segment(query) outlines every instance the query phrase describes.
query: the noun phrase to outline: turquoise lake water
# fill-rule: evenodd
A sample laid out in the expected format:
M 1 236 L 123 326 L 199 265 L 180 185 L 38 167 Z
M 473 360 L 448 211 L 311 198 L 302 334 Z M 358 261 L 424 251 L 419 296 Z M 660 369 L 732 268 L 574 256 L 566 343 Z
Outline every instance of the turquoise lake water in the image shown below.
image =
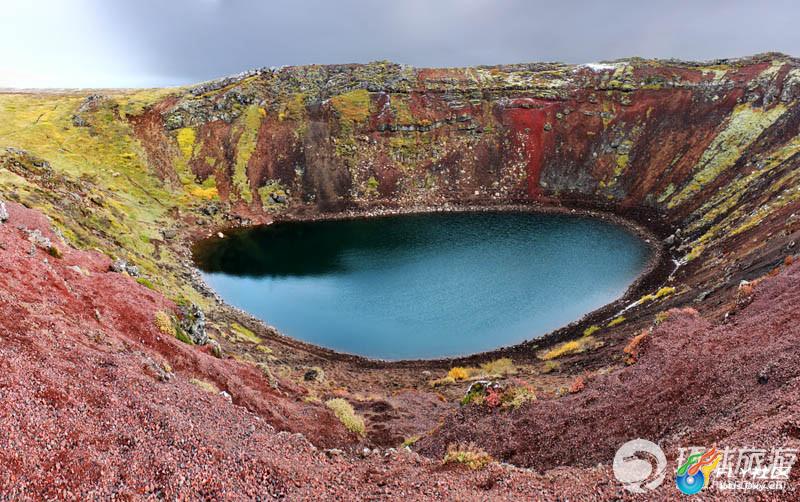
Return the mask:
M 546 334 L 620 297 L 646 265 L 650 252 L 645 243 L 624 228 L 600 220 L 556 214 L 493 212 L 489 213 L 443 213 L 318 222 L 290 222 L 232 232 L 223 239 L 212 238 L 195 246 L 195 258 L 207 282 L 229 303 L 247 311 L 279 329 L 284 334 L 331 349 L 380 359 L 420 359 L 464 355 L 514 344 Z

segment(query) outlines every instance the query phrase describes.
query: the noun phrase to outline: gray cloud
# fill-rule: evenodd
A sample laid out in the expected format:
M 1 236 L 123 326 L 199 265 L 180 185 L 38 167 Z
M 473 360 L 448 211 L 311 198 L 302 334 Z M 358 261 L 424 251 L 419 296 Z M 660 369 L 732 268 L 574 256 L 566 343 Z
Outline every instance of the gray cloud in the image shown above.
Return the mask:
M 36 30 L 41 40 L 12 47 L 7 35 L 0 34 L 1 51 L 15 50 L 17 56 L 0 58 L 0 67 L 7 73 L 21 72 L 7 66 L 13 63 L 58 85 L 170 85 L 205 80 L 255 67 L 318 63 L 365 62 L 382 59 L 421 66 L 454 66 L 547 60 L 578 63 L 631 56 L 703 59 L 740 56 L 773 50 L 800 55 L 800 32 L 793 26 L 800 13 L 800 5 L 782 0 L 763 2 L 728 0 L 653 2 L 633 1 L 415 0 L 384 2 L 364 0 L 300 0 L 288 1 L 202 0 L 77 0 L 67 13 L 59 0 L 18 0 L 26 5 L 38 4 L 41 8 L 26 8 L 1 22 L 16 25 L 16 33 L 29 25 L 61 30 L 55 33 Z M 61 18 L 47 22 L 53 12 Z

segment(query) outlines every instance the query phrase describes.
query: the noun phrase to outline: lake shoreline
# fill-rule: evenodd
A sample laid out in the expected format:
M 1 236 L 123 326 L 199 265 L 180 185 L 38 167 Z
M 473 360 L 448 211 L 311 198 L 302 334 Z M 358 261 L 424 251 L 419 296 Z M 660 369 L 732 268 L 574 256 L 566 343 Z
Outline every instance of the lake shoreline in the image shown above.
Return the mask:
M 202 273 L 192 259 L 192 274 L 195 285 L 211 294 L 221 310 L 228 311 L 232 318 L 248 319 L 248 324 L 262 326 L 269 338 L 276 338 L 283 343 L 325 359 L 351 363 L 366 368 L 383 367 L 409 368 L 449 367 L 455 365 L 472 365 L 504 357 L 512 357 L 535 361 L 534 352 L 580 336 L 589 326 L 609 321 L 619 312 L 652 289 L 656 289 L 675 271 L 675 263 L 658 235 L 670 230 L 661 219 L 657 220 L 655 225 L 645 225 L 653 216 L 636 214 L 636 210 L 626 216 L 613 212 L 577 206 L 555 206 L 538 203 L 494 204 L 448 204 L 437 206 L 394 207 L 377 204 L 368 208 L 351 209 L 333 213 L 310 213 L 289 211 L 267 223 L 256 225 L 244 225 L 215 228 L 212 236 L 218 232 L 225 234 L 285 222 L 306 222 L 369 219 L 406 215 L 417 215 L 439 213 L 504 212 L 551 214 L 560 214 L 597 219 L 616 225 L 637 236 L 650 249 L 650 257 L 642 270 L 619 298 L 588 313 L 568 324 L 539 337 L 528 339 L 519 343 L 489 350 L 452 357 L 387 360 L 334 350 L 286 335 L 266 321 L 225 301 L 202 277 Z M 207 237 L 194 239 L 191 244 L 192 249 Z M 629 215 L 638 216 L 639 222 Z

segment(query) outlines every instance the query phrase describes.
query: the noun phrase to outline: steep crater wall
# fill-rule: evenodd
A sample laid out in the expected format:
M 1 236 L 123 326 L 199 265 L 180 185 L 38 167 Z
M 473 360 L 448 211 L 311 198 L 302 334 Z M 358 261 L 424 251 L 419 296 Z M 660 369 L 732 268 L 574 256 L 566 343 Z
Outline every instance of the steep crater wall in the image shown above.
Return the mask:
M 574 408 L 582 405 L 588 418 L 601 414 L 626 435 L 634 424 L 642 437 L 662 438 L 672 430 L 698 430 L 697 415 L 731 417 L 730 430 L 743 427 L 737 420 L 754 395 L 765 404 L 749 423 L 775 424 L 773 393 L 764 393 L 764 377 L 791 403 L 795 396 L 779 387 L 792 375 L 793 311 L 797 266 L 777 278 L 771 294 L 754 303 L 742 324 L 751 284 L 736 291 L 741 280 L 760 277 L 796 251 L 800 230 L 798 181 L 800 62 L 787 56 L 771 54 L 744 59 L 695 63 L 635 59 L 583 66 L 541 64 L 459 69 L 417 69 L 390 64 L 297 67 L 258 71 L 189 88 L 130 91 L 0 92 L 0 197 L 45 213 L 67 241 L 137 265 L 141 289 L 153 287 L 177 303 L 196 302 L 209 312 L 211 334 L 240 359 L 285 373 L 285 380 L 313 388 L 304 375 L 318 365 L 333 385 L 364 395 L 400 388 L 414 389 L 402 403 L 389 404 L 397 395 L 365 401 L 351 399 L 366 416 L 369 439 L 389 446 L 423 430 L 438 430 L 423 450 L 438 458 L 451 439 L 475 437 L 498 458 L 543 468 L 562 465 L 566 457 L 589 466 L 611 457 L 619 436 L 609 434 L 601 448 L 592 442 L 598 423 L 586 419 L 566 443 L 561 425 L 576 427 Z M 537 383 L 543 406 L 519 409 L 511 429 L 497 428 L 493 411 L 470 409 L 439 428 L 439 417 L 464 396 L 461 381 L 432 391 L 428 382 L 454 365 L 476 366 L 502 356 L 498 353 L 453 361 L 385 363 L 335 356 L 278 335 L 258 321 L 214 303 L 194 283 L 186 243 L 228 225 L 244 225 L 286 218 L 340 217 L 344 214 L 455 207 L 510 205 L 551 209 L 589 208 L 615 213 L 649 227 L 678 263 L 666 262 L 635 304 L 616 306 L 584 324 L 567 327 L 547 342 L 515 347 L 506 352 Z M 690 406 L 675 367 L 691 376 L 711 365 L 715 384 L 703 406 Z M 544 356 L 561 337 L 579 340 L 591 329 L 598 342 L 588 350 L 559 357 L 560 368 L 549 374 Z M 655 333 L 652 352 L 626 372 L 624 349 L 644 332 Z M 587 383 L 590 391 L 560 403 L 554 389 L 591 373 L 609 378 Z M 71 314 L 43 307 L 35 322 L 50 327 L 49 316 L 68 319 Z M 135 328 L 160 336 L 149 314 Z M 205 376 L 223 384 L 225 374 L 216 363 Z M 616 398 L 630 388 L 639 400 L 629 406 Z M 657 312 L 675 319 L 652 331 Z M 519 453 L 503 452 L 520 430 Z M 716 441 L 728 432 L 711 428 L 704 438 Z M 261 388 L 273 379 L 249 369 Z M 332 415 L 315 403 L 312 410 L 332 423 Z M 96 310 L 87 304 L 80 315 L 96 320 Z M 304 391 L 288 389 L 286 398 L 301 399 Z M 236 403 L 250 390 L 232 388 Z M 8 259 L 10 269 L 22 272 L 20 260 Z M 781 418 L 792 435 L 794 415 Z M 610 398 L 622 408 L 607 414 Z M 307 417 L 307 407 L 286 406 Z M 188 379 L 193 368 L 176 365 Z M 35 255 L 45 265 L 56 256 Z M 655 413 L 673 413 L 671 421 Z
M 392 64 L 294 67 L 259 71 L 197 86 L 169 97 L 130 119 L 152 166 L 167 183 L 199 184 L 247 221 L 261 221 L 280 215 L 317 214 L 378 206 L 404 208 L 452 204 L 487 205 L 521 203 L 603 209 L 634 218 L 662 234 L 681 265 L 677 275 L 697 300 L 775 265 L 794 246 L 800 225 L 796 212 L 800 198 L 798 156 L 800 149 L 800 62 L 785 55 L 769 54 L 745 59 L 695 63 L 633 59 L 593 65 L 534 64 L 456 69 L 418 69 Z

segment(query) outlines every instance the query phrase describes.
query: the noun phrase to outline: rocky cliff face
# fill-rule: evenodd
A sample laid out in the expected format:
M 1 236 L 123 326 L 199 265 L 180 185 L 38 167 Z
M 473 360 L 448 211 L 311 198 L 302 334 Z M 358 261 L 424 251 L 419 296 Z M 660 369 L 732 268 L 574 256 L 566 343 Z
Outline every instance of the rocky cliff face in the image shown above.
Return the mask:
M 448 203 L 493 204 L 523 201 L 552 205 L 579 205 L 631 212 L 646 210 L 677 230 L 674 255 L 697 269 L 741 248 L 755 227 L 759 228 L 758 247 L 758 266 L 777 261 L 795 239 L 800 224 L 796 212 L 800 198 L 798 155 L 800 151 L 800 61 L 776 53 L 744 59 L 696 63 L 634 59 L 591 65 L 534 64 L 454 69 L 417 69 L 394 64 L 294 67 L 260 71 L 194 87 L 159 102 L 131 120 L 152 164 L 168 183 L 191 177 L 245 214 L 292 210 L 331 211 L 375 205 L 426 206 Z

